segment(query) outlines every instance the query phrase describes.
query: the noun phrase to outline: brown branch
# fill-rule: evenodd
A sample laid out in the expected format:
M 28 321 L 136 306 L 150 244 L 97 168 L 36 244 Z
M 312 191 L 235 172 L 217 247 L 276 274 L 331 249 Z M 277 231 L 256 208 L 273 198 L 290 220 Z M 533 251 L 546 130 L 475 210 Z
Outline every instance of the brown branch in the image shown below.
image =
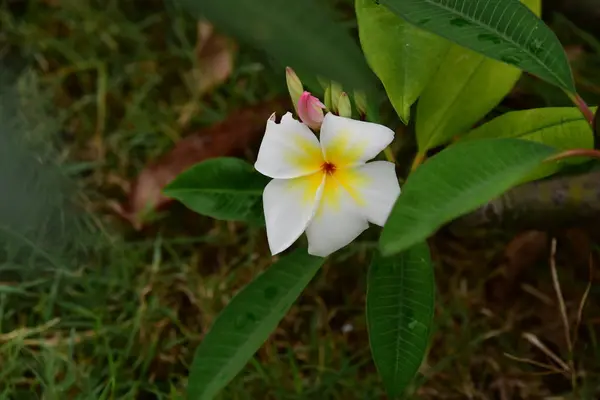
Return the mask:
M 527 229 L 546 230 L 552 230 L 571 227 L 580 227 L 598 230 L 600 219 L 600 171 L 596 170 L 585 174 L 564 176 L 528 183 L 512 189 L 496 199 L 491 201 L 478 209 L 456 220 L 449 225 L 449 229 L 461 231 L 476 228 L 498 228 L 510 230 L 523 230 Z

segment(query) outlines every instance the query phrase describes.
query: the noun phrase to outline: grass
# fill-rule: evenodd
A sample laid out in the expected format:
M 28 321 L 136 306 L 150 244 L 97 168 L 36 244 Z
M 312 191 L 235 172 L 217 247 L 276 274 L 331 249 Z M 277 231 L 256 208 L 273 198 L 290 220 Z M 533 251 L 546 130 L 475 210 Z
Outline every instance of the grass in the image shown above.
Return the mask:
M 169 150 L 180 137 L 198 127 L 212 125 L 234 110 L 284 92 L 284 72 L 273 71 L 259 54 L 242 48 L 232 78 L 208 96 L 201 97 L 183 76 L 194 67 L 195 22 L 170 2 L 147 0 L 141 12 L 128 1 L 50 0 L 35 2 L 0 2 L 0 53 L 20 54 L 26 68 L 18 81 L 20 103 L 28 104 L 26 118 L 35 129 L 27 141 L 44 150 L 45 158 L 60 162 L 74 186 L 69 189 L 90 214 L 69 229 L 57 241 L 55 224 L 37 233 L 9 231 L 12 240 L 3 242 L 0 278 L 0 399 L 170 399 L 183 397 L 187 371 L 195 347 L 231 296 L 271 262 L 263 232 L 239 225 L 217 222 L 193 215 L 177 204 L 140 233 L 112 213 L 110 203 L 124 200 L 126 186 L 149 161 Z M 548 364 L 550 357 L 521 335 L 528 331 L 564 360 L 569 359 L 548 263 L 543 261 L 532 267 L 514 287 L 516 295 L 490 300 L 488 284 L 498 271 L 490 261 L 488 241 L 478 238 L 471 244 L 441 236 L 441 257 L 436 270 L 439 290 L 434 341 L 414 398 L 437 399 L 597 398 L 600 388 L 598 283 L 592 287 L 572 357 L 580 373 L 573 382 L 571 374 L 542 375 L 543 369 L 514 358 Z M 221 399 L 377 399 L 385 397 L 369 353 L 364 311 L 366 265 L 376 232 L 371 233 L 330 260 L 255 358 L 222 394 Z M 574 320 L 589 279 L 571 259 L 557 260 L 569 317 Z M 181 116 L 191 103 L 198 109 L 184 125 Z M 38 197 L 27 191 L 15 203 Z M 56 211 L 42 209 L 36 216 Z

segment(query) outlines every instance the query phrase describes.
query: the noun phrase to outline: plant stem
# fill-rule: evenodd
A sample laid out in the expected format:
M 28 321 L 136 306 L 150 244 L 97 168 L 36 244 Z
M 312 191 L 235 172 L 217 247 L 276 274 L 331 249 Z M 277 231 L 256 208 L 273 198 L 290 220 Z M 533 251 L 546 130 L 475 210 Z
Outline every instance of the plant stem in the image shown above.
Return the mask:
M 420 153 L 418 153 L 415 158 L 412 164 L 411 169 L 411 173 L 415 171 L 418 166 L 422 164 L 425 160 L 426 158 L 426 154 Z
M 387 160 L 395 164 L 396 162 L 393 152 L 390 146 L 389 146 L 384 149 L 384 153 Z
M 579 94 L 575 93 L 567 93 L 569 97 L 573 102 L 580 110 L 586 119 L 590 124 L 593 128 L 594 113 Z
M 545 160 L 547 162 L 559 161 L 565 159 L 575 157 L 587 157 L 591 158 L 600 159 L 600 151 L 592 149 L 573 149 L 571 150 L 567 150 L 553 156 Z

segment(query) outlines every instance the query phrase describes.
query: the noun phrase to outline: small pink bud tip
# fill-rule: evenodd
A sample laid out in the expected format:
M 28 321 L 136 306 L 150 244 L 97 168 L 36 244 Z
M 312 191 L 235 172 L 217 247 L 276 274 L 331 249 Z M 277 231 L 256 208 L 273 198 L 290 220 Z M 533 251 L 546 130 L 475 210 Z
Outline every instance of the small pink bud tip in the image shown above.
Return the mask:
M 298 115 L 301 121 L 313 129 L 318 130 L 323 122 L 324 116 L 323 110 L 325 106 L 317 97 L 312 96 L 310 92 L 304 91 L 300 97 L 298 104 Z

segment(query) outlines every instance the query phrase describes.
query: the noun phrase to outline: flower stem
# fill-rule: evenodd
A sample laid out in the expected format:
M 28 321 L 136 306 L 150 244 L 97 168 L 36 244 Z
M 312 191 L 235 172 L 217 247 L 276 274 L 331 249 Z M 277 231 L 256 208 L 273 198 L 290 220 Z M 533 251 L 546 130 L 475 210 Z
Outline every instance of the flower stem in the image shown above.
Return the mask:
M 390 146 L 389 146 L 384 149 L 384 153 L 387 160 L 395 164 L 396 162 L 393 152 Z
M 573 149 L 565 151 L 548 158 L 544 161 L 551 162 L 563 160 L 568 158 L 579 157 L 587 157 L 591 158 L 600 159 L 600 151 L 592 149 Z
M 594 117 L 594 113 L 579 94 L 575 93 L 567 93 L 569 97 L 573 102 L 580 110 L 588 122 L 593 126 Z
M 426 158 L 426 154 L 422 153 L 418 153 L 415 158 L 411 167 L 411 173 L 415 171 L 418 166 L 422 164 L 425 160 Z

